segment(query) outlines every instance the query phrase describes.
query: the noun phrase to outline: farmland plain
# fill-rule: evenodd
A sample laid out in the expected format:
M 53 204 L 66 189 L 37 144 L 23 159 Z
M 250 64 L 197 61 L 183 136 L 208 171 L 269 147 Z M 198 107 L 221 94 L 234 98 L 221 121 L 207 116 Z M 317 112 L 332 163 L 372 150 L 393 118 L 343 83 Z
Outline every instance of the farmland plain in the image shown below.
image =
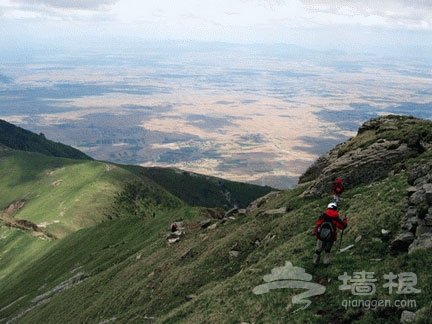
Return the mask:
M 429 58 L 414 57 L 406 58 L 312 50 L 286 45 L 240 45 L 220 43 L 178 43 L 146 43 L 135 45 L 128 50 L 51 52 L 35 52 L 22 57 L 2 54 L 3 58 L 0 68 L 0 118 L 38 133 L 44 133 L 47 138 L 74 146 L 96 159 L 120 163 L 172 167 L 228 179 L 282 188 L 295 186 L 299 175 L 321 154 L 355 134 L 361 123 L 373 117 L 389 113 L 408 114 L 427 119 L 432 119 L 432 63 Z

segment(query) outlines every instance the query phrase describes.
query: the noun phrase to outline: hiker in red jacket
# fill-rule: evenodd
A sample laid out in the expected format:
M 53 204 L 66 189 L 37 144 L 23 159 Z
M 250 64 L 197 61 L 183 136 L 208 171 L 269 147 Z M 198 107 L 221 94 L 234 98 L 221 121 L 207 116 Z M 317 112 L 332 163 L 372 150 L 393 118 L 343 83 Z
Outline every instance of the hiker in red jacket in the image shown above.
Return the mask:
M 336 228 L 345 229 L 347 226 L 347 221 L 346 216 L 343 220 L 339 217 L 339 213 L 337 211 L 337 205 L 334 203 L 329 203 L 327 210 L 323 213 L 321 215 L 316 223 L 314 233 L 317 238 L 317 245 L 315 253 L 313 259 L 313 263 L 315 266 L 319 263 L 320 255 L 323 250 L 326 252 L 324 260 L 324 265 L 330 265 L 331 261 L 330 258 L 330 254 L 333 244 L 337 239 L 337 232 Z
M 170 227 L 171 228 L 171 232 L 176 232 L 178 230 L 178 226 L 177 222 L 173 222 Z
M 344 186 L 342 182 L 341 178 L 337 178 L 336 182 L 335 183 L 332 187 L 332 189 L 334 197 L 334 203 L 337 204 L 338 204 L 341 199 L 340 196 L 344 191 Z

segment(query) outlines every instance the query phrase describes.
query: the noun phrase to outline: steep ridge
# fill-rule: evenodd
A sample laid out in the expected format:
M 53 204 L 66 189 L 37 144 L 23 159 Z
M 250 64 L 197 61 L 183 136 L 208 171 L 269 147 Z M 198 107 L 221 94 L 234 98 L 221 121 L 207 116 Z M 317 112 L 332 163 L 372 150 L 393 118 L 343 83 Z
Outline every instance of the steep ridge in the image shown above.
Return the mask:
M 45 134 L 40 134 L 38 135 L 31 132 L 20 127 L 18 127 L 3 120 L 0 120 L 0 144 L 13 149 L 25 151 L 38 152 L 50 156 L 89 160 L 93 159 L 80 151 L 67 145 L 46 139 Z
M 409 229 L 416 239 L 417 229 L 426 227 L 431 209 L 427 186 L 431 181 L 431 123 L 409 117 L 386 116 L 364 124 L 358 136 L 340 145 L 325 158 L 321 157 L 308 171 L 295 189 L 271 193 L 251 203 L 248 208 L 224 212 L 219 209 L 196 207 L 185 204 L 159 210 L 154 218 L 150 212 L 144 216 L 127 212 L 130 205 L 110 220 L 76 231 L 59 240 L 49 242 L 31 237 L 28 233 L 13 229 L 0 228 L 0 261 L 0 322 L 16 323 L 287 323 L 397 323 L 401 317 L 416 316 L 416 323 L 428 323 L 432 312 L 429 265 L 432 258 L 432 250 L 426 243 L 411 249 L 392 250 L 392 242 L 411 224 L 417 224 Z M 341 248 L 353 246 L 345 253 L 337 252 L 340 240 L 332 251 L 332 266 L 312 268 L 311 263 L 316 241 L 313 235 L 315 221 L 332 197 L 329 186 L 337 176 L 342 177 L 347 186 L 339 211 L 348 217 L 349 227 L 345 230 Z M 302 310 L 294 298 L 305 291 L 302 287 L 278 289 L 257 293 L 257 288 L 278 278 L 289 283 L 301 281 L 319 285 L 325 292 L 309 295 L 310 304 Z M 365 275 L 362 288 L 371 288 L 364 295 L 353 294 L 356 289 L 346 289 L 341 278 Z M 173 244 L 168 243 L 169 225 L 174 221 L 182 222 L 180 240 Z M 26 246 L 34 257 L 18 264 L 16 247 Z M 407 290 L 397 284 L 405 274 L 411 274 Z M 357 156 L 361 163 L 344 163 L 348 156 Z M 131 205 L 145 208 L 147 202 L 137 199 Z M 390 300 L 391 305 L 379 306 L 378 301 Z M 396 282 L 388 281 L 392 274 L 396 276 Z
M 43 232 L 48 238 L 61 238 L 81 228 L 91 226 L 107 218 L 104 214 L 108 209 L 116 192 L 120 191 L 123 186 L 123 181 L 130 181 L 134 180 L 134 175 L 120 168 L 110 168 L 109 164 L 90 160 L 77 160 L 47 156 L 39 153 L 10 150 L 0 151 L 0 171 L 2 179 L 0 186 L 0 210 L 3 210 L 0 217 L 5 223 L 35 232 Z M 23 202 L 21 208 L 15 208 L 14 213 L 9 213 L 18 202 Z M 32 226 L 19 226 L 27 224 Z
M 122 208 L 129 208 L 133 205 L 140 205 L 142 216 L 147 213 L 154 214 L 167 207 L 169 201 L 177 201 L 176 206 L 187 204 L 230 209 L 236 205 L 243 207 L 250 201 L 269 192 L 272 188 L 234 182 L 170 169 L 143 168 L 136 166 L 119 165 L 101 161 L 94 161 L 80 154 L 76 154 L 77 150 L 59 143 L 53 143 L 40 136 L 0 120 L 0 142 L 26 150 L 12 149 L 2 144 L 0 151 L 0 173 L 2 177 L 0 188 L 0 217 L 5 225 L 30 230 L 35 234 L 40 233 L 47 238 L 61 238 L 79 229 L 94 225 L 99 222 L 113 217 L 113 208 L 117 208 L 117 213 L 121 213 L 118 202 L 120 195 L 132 194 L 129 190 L 139 188 L 141 196 L 146 195 L 145 199 L 135 194 L 122 203 Z M 13 213 L 7 211 L 19 202 L 24 202 L 23 208 L 19 208 Z

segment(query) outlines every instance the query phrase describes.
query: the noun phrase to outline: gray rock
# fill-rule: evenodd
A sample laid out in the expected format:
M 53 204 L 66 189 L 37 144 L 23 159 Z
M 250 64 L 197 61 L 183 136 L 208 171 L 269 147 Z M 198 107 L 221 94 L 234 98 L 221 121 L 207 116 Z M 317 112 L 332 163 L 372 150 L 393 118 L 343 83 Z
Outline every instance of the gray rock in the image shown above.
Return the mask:
M 304 194 L 321 194 L 331 192 L 331 187 L 336 177 L 342 174 L 345 187 L 348 189 L 363 183 L 371 183 L 386 178 L 395 165 L 411 156 L 417 153 L 405 144 L 400 144 L 399 141 L 385 141 L 381 143 L 375 143 L 364 149 L 358 149 L 347 154 L 341 154 L 339 151 L 339 146 L 319 158 L 306 172 L 300 179 L 299 183 L 301 183 L 313 174 L 316 174 L 316 178 Z
M 400 322 L 402 324 L 410 323 L 414 322 L 416 315 L 416 313 L 405 310 L 404 310 L 401 315 Z
M 418 205 L 422 203 L 422 202 L 426 200 L 425 193 L 424 189 L 420 189 L 411 195 L 409 199 L 409 203 L 412 205 Z
M 229 253 L 230 258 L 236 258 L 240 255 L 240 251 L 235 250 L 231 250 Z
M 216 223 L 213 224 L 207 227 L 209 230 L 213 230 L 217 228 L 218 224 Z
M 390 250 L 394 252 L 407 252 L 410 245 L 414 240 L 415 238 L 413 233 L 411 232 L 404 232 L 400 234 L 390 243 Z
M 405 218 L 408 219 L 415 217 L 416 217 L 417 213 L 417 211 L 415 207 L 413 206 L 409 206 L 407 212 L 406 210 Z
M 425 198 L 428 205 L 432 205 L 432 184 L 430 183 L 426 183 L 428 184 L 423 185 L 423 189 L 425 190 Z
M 235 207 L 231 209 L 225 213 L 225 217 L 228 217 L 233 215 L 239 212 L 239 209 L 236 207 Z
M 143 319 L 146 323 L 149 322 L 151 323 L 156 321 L 156 319 L 157 318 L 153 317 L 144 316 Z
M 247 214 L 247 210 L 245 209 L 239 209 L 238 212 L 239 215 L 246 215 Z
M 211 219 L 207 219 L 198 223 L 200 224 L 200 225 L 202 229 L 207 228 L 209 225 L 210 227 L 211 221 Z
M 423 234 L 422 234 L 410 244 L 408 249 L 409 253 L 417 249 L 423 249 L 432 248 L 432 233 L 425 233 Z
M 197 296 L 194 294 L 190 294 L 192 295 L 189 295 L 185 297 L 187 301 L 190 301 L 196 298 Z
M 415 186 L 411 186 L 406 190 L 408 195 L 409 196 L 410 196 L 414 193 L 419 190 L 419 188 Z
M 271 197 L 279 194 L 280 193 L 276 191 L 272 191 L 264 196 L 257 199 L 250 204 L 249 205 L 246 210 L 246 213 L 248 213 L 252 212 L 256 210 L 260 207 Z
M 417 226 L 415 231 L 416 237 L 418 237 L 423 234 L 428 233 L 432 233 L 432 228 L 431 226 L 427 226 L 424 220 L 419 220 L 419 225 Z
M 407 212 L 402 222 L 401 227 L 403 231 L 409 231 L 415 233 L 416 229 L 419 224 L 419 219 L 416 215 L 416 209 L 411 209 L 412 212 Z
M 180 238 L 178 237 L 176 238 L 168 238 L 167 241 L 169 244 L 173 244 L 179 242 L 180 240 Z
M 425 215 L 427 216 L 422 220 L 425 226 L 432 226 L 432 216 L 428 214 L 429 215 Z
M 183 259 L 187 258 L 188 257 L 193 257 L 193 253 L 192 249 L 189 249 L 183 253 L 180 258 Z
M 408 179 L 408 183 L 412 185 L 419 185 L 423 183 L 424 183 L 424 179 L 432 168 L 432 163 L 426 163 L 428 164 L 421 165 L 416 167 L 411 170 Z
M 281 207 L 281 208 L 269 210 L 266 210 L 264 213 L 264 215 L 273 215 L 282 214 L 286 213 L 287 209 L 286 207 Z

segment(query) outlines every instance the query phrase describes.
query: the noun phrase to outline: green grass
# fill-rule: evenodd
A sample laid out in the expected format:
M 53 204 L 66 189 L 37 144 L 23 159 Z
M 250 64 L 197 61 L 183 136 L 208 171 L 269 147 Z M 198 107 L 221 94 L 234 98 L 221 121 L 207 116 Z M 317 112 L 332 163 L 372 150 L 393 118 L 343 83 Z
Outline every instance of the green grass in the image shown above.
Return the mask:
M 339 275 L 363 270 L 375 273 L 377 279 L 391 271 L 395 273 L 411 271 L 416 273 L 419 281 L 416 288 L 422 289 L 422 293 L 411 297 L 417 301 L 417 310 L 428 305 L 432 294 L 428 264 L 431 259 L 431 251 L 427 250 L 393 256 L 389 253 L 388 244 L 380 235 L 381 228 L 390 229 L 396 235 L 406 197 L 404 190 L 407 186 L 406 174 L 402 173 L 377 184 L 361 186 L 345 192 L 341 213 L 348 216 L 349 226 L 343 236 L 343 246 L 351 245 L 359 234 L 362 238 L 351 251 L 341 254 L 336 252 L 338 241 L 332 253 L 333 265 L 327 268 L 321 266 L 315 269 L 310 266 L 316 240 L 312 234 L 315 221 L 331 197 L 315 198 L 298 196 L 302 189 L 283 191 L 269 200 L 253 214 L 237 218 L 212 230 L 199 228 L 198 222 L 208 217 L 201 208 L 185 207 L 153 217 L 120 217 L 74 233 L 55 243 L 35 262 L 31 264 L 32 274 L 27 276 L 27 267 L 13 276 L 13 282 L 0 290 L 1 307 L 26 296 L 1 313 L 0 317 L 8 317 L 29 305 L 31 299 L 72 276 L 71 271 L 77 268 L 91 275 L 84 282 L 55 296 L 46 304 L 20 318 L 19 323 L 98 322 L 115 318 L 117 323 L 142 323 L 145 316 L 157 318 L 160 323 L 238 323 L 242 321 L 260 323 L 320 323 L 325 322 L 348 323 L 380 323 L 379 316 L 397 322 L 401 309 L 386 308 L 375 311 L 355 308 L 343 309 L 342 300 L 355 297 L 348 292 L 339 290 Z M 286 260 L 314 275 L 312 281 L 326 285 L 327 289 L 324 295 L 309 298 L 313 303 L 306 310 L 291 314 L 296 305 L 290 308 L 291 298 L 303 290 L 278 290 L 262 295 L 253 295 L 252 289 L 263 282 L 263 276 L 270 273 L 273 268 L 283 266 Z M 164 236 L 170 223 L 175 219 L 184 219 L 186 234 L 181 242 L 171 247 L 166 244 Z M 289 212 L 283 215 L 265 216 L 262 211 L 287 205 Z M 396 299 L 396 295 L 390 296 L 384 289 L 377 286 L 377 292 L 373 297 L 379 299 Z M 241 254 L 236 258 L 230 258 L 229 252 L 235 245 Z M 194 294 L 198 297 L 187 302 L 186 296 Z M 190 255 L 181 256 L 191 249 Z
M 4 208 L 14 201 L 25 198 L 27 204 L 13 216 L 39 223 L 52 223 L 44 230 L 61 239 L 46 240 L 33 236 L 30 232 L 12 228 L 0 227 L 0 324 L 20 315 L 14 323 L 98 323 L 110 321 L 117 323 L 146 323 L 151 316 L 159 323 L 379 323 L 398 322 L 403 309 L 420 310 L 418 323 L 429 323 L 432 310 L 432 277 L 430 273 L 431 249 L 415 251 L 411 253 L 390 254 L 389 243 L 398 234 L 407 202 L 408 174 L 404 168 L 432 160 L 429 151 L 406 163 L 399 173 L 379 182 L 355 187 L 344 192 L 339 212 L 348 218 L 348 228 L 344 231 L 342 247 L 355 244 L 354 248 L 344 253 L 337 253 L 340 240 L 335 243 L 332 254 L 332 266 L 313 268 L 311 263 L 316 243 L 313 231 L 317 218 L 332 199 L 331 193 L 323 197 L 301 196 L 304 187 L 281 191 L 267 199 L 258 209 L 246 215 L 238 215 L 213 229 L 201 229 L 199 222 L 218 212 L 206 206 L 222 208 L 228 201 L 219 194 L 225 190 L 238 193 L 239 202 L 251 198 L 240 194 L 249 187 L 172 170 L 152 169 L 118 165 L 113 168 L 102 162 L 50 158 L 40 154 L 8 150 L 0 152 L 0 172 L 3 181 L 0 185 L 0 208 Z M 278 289 L 262 295 L 253 295 L 253 288 L 264 283 L 263 276 L 271 273 L 272 269 L 283 266 L 288 261 L 312 275 L 312 282 L 326 286 L 325 294 L 308 298 L 313 303 L 306 309 L 293 314 L 298 305 L 291 305 L 293 296 L 302 293 L 304 289 Z M 361 271 L 371 272 L 377 280 L 375 293 L 371 296 L 357 296 L 338 288 L 343 283 L 338 277 L 346 272 L 349 276 Z M 389 273 L 414 272 L 419 280 L 415 288 L 422 292 L 414 295 L 390 294 L 383 286 L 383 276 Z M 413 299 L 417 304 L 415 308 L 384 307 L 374 310 L 352 307 L 344 308 L 343 301 L 360 298 L 382 300 Z M 31 300 L 50 291 L 79 272 L 83 272 L 88 276 L 83 282 L 50 296 L 46 303 L 38 305 Z M 385 127 L 377 132 L 367 131 L 354 141 L 348 142 L 346 149 L 357 149 L 369 144 L 374 136 L 401 134 L 399 129 Z M 185 234 L 179 243 L 168 245 L 166 239 L 169 225 L 176 220 L 184 221 Z M 403 136 L 408 144 L 417 148 L 419 137 L 428 139 L 428 130 L 420 123 L 414 135 L 408 130 Z M 285 214 L 265 215 L 265 210 L 287 207 Z M 388 238 L 381 234 L 382 228 L 392 232 Z M 232 248 L 240 252 L 236 258 L 229 255 Z M 190 295 L 197 296 L 188 301 Z
M 339 148 L 338 154 L 341 156 L 347 152 L 361 148 L 364 148 L 380 140 L 397 141 L 402 143 L 406 143 L 409 147 L 418 149 L 422 154 L 423 150 L 420 146 L 420 142 L 429 143 L 432 139 L 432 121 L 428 120 L 419 120 L 409 116 L 393 116 L 391 115 L 386 117 L 390 120 L 383 123 L 376 129 L 372 129 L 364 131 L 348 141 L 342 144 Z M 406 122 L 412 119 L 412 122 Z
M 93 161 L 74 160 L 48 157 L 38 153 L 15 151 L 0 152 L 2 181 L 0 188 L 0 208 L 4 208 L 14 201 L 25 200 L 25 205 L 14 215 L 14 219 L 24 219 L 39 224 L 45 225 L 44 230 L 53 237 L 62 237 L 81 228 L 91 226 L 106 218 L 105 214 L 116 192 L 121 190 L 125 181 L 134 179 L 134 175 L 119 167 L 109 169 L 106 163 Z
M 229 209 L 235 206 L 241 208 L 245 208 L 252 201 L 263 196 L 273 190 L 272 188 L 237 182 L 227 180 L 174 169 L 158 168 L 141 168 L 138 172 L 162 186 L 163 188 L 190 205 L 198 206 L 211 207 L 220 206 Z
M 82 152 L 70 146 L 66 145 L 46 139 L 42 133 L 38 135 L 22 128 L 18 127 L 3 120 L 0 120 L 0 145 L 6 146 L 12 149 L 24 151 L 37 152 L 49 156 L 70 158 L 77 159 L 92 160 L 91 158 Z

